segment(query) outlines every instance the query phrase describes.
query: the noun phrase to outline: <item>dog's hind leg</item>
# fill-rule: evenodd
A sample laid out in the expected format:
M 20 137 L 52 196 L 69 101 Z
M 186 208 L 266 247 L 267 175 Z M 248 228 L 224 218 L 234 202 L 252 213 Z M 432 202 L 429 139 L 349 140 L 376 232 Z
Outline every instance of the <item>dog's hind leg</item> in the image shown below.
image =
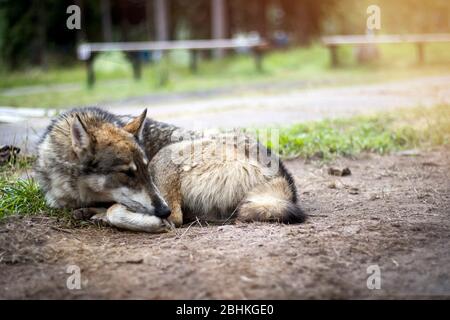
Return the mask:
M 170 206 L 172 211 L 170 216 L 168 217 L 168 221 L 172 222 L 175 225 L 173 226 L 180 227 L 183 223 L 183 215 L 181 207 L 179 203 L 175 203 L 171 205 Z
M 92 217 L 91 220 L 104 222 L 121 229 L 136 231 L 156 233 L 165 232 L 169 230 L 170 226 L 167 221 L 163 220 L 158 217 L 151 215 L 142 213 L 138 213 L 130 211 L 124 206 L 120 204 L 115 204 L 109 208 L 106 212 L 97 214 Z
M 181 206 L 182 199 L 181 195 L 180 190 L 179 188 L 175 188 L 169 193 L 165 193 L 165 195 L 164 199 L 166 199 L 171 210 L 171 214 L 170 215 L 167 219 L 177 227 L 180 227 L 183 223 L 183 214 Z

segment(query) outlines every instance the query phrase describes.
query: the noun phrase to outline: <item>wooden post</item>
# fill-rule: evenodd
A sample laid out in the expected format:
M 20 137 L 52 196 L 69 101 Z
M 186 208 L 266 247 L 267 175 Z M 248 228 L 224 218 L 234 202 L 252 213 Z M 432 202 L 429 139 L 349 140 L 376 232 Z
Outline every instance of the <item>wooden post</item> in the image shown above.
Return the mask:
M 140 80 L 141 78 L 142 72 L 141 65 L 141 61 L 138 55 L 136 55 L 133 60 L 133 75 L 135 80 Z
M 135 80 L 140 80 L 142 72 L 141 71 L 141 61 L 138 52 L 131 52 L 127 54 L 128 58 L 130 61 L 132 65 L 133 72 L 133 76 Z
M 91 51 L 91 53 L 90 57 L 86 60 L 87 76 L 87 84 L 88 88 L 92 88 L 94 85 L 95 81 L 94 62 L 94 55 Z
M 162 51 L 162 54 L 161 59 L 159 65 L 160 66 L 159 73 L 159 86 L 162 87 L 166 86 L 169 81 L 169 56 L 168 52 Z
M 264 39 L 268 39 L 268 24 L 267 13 L 267 9 L 269 6 L 269 0 L 258 0 L 258 4 L 256 8 L 257 11 L 257 15 L 259 18 L 257 22 L 257 30 L 260 36 Z
M 194 49 L 190 50 L 190 69 L 192 73 L 197 73 L 198 69 L 198 51 Z
M 156 41 L 165 41 L 169 40 L 169 0 L 154 0 L 154 17 L 156 36 Z M 164 86 L 168 81 L 168 72 L 166 64 L 167 53 L 160 50 L 161 58 L 159 62 L 160 66 L 159 83 L 160 86 Z M 153 52 L 156 54 L 159 52 Z
M 165 41 L 169 39 L 169 33 L 168 24 L 169 26 L 168 17 L 168 0 L 154 0 L 154 16 L 156 35 L 156 39 L 159 41 Z
M 37 13 L 37 42 L 38 44 L 36 53 L 37 55 L 37 61 L 42 68 L 47 72 L 48 67 L 47 54 L 47 41 L 46 28 L 47 10 L 37 0 L 32 3 L 38 7 L 36 9 Z
M 417 43 L 418 62 L 420 64 L 424 64 L 425 60 L 424 47 L 424 43 L 420 42 Z
M 263 48 L 259 47 L 254 47 L 253 50 L 254 57 L 255 61 L 255 65 L 257 72 L 263 72 L 263 66 L 262 62 L 263 58 Z
M 328 47 L 330 51 L 331 61 L 332 68 L 333 67 L 338 67 L 339 64 L 337 50 L 337 46 L 335 45 L 329 45 Z
M 225 6 L 225 0 L 212 0 L 211 9 L 212 10 L 211 14 L 212 38 L 215 39 L 224 39 L 226 36 L 226 29 Z M 214 49 L 213 54 L 215 58 L 222 58 L 225 54 L 225 50 L 221 48 L 216 48 L 218 49 Z
M 111 9 L 111 5 L 110 0 L 101 0 L 101 19 L 102 27 L 103 41 L 106 42 L 112 42 L 112 26 Z

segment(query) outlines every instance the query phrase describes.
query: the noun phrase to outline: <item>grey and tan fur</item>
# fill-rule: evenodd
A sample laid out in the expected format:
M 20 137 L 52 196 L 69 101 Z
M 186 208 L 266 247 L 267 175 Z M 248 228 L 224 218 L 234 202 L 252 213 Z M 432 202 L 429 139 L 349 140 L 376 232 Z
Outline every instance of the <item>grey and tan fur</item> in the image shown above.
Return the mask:
M 204 137 L 196 133 L 190 133 L 190 139 L 174 142 L 173 135 L 186 132 L 176 127 L 145 118 L 145 112 L 139 117 L 132 119 L 116 116 L 96 108 L 84 108 L 70 111 L 56 118 L 44 136 L 40 145 L 36 171 L 38 180 L 45 192 L 48 203 L 53 206 L 76 208 L 81 217 L 100 219 L 120 228 L 152 232 L 162 231 L 165 227 L 164 218 L 171 212 L 168 218 L 175 226 L 196 218 L 211 221 L 227 221 L 231 219 L 246 221 L 276 221 L 288 223 L 302 222 L 306 218 L 298 205 L 295 185 L 292 177 L 277 156 L 268 151 L 268 157 L 277 161 L 276 170 L 259 156 L 261 150 L 266 151 L 264 147 L 249 137 L 244 137 L 240 142 L 246 145 L 242 149 L 237 142 L 229 144 L 216 137 Z M 98 203 L 115 203 L 105 212 L 95 208 Z M 137 175 L 129 175 L 126 170 L 134 169 L 133 165 L 138 166 Z M 82 152 L 79 145 L 87 142 L 88 148 Z M 230 156 L 224 157 L 223 151 Z M 93 171 L 92 166 L 99 169 Z
M 118 204 L 129 209 L 130 213 L 124 217 L 116 211 L 117 205 L 110 211 L 109 216 L 113 224 L 128 229 L 147 231 L 157 231 L 164 228 L 163 219 L 170 215 L 170 210 L 154 184 L 148 170 L 149 161 L 144 150 L 142 136 L 146 113 L 127 122 L 120 118 L 97 108 L 73 109 L 54 119 L 39 143 L 35 170 L 37 179 L 44 192 L 47 203 L 52 207 L 77 209 L 74 213 L 82 217 L 89 217 L 94 213 L 102 214 L 100 208 Z

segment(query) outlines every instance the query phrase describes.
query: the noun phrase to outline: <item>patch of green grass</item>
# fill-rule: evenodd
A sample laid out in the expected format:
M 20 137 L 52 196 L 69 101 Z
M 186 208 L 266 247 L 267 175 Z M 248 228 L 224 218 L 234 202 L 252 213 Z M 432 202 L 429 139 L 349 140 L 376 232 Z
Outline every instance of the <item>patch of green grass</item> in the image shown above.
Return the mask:
M 382 114 L 371 116 L 362 116 L 340 120 L 328 120 L 294 125 L 280 129 L 279 152 L 283 158 L 301 157 L 306 158 L 315 158 L 327 160 L 340 156 L 351 156 L 363 152 L 372 152 L 383 154 L 398 150 L 430 146 L 450 144 L 450 105 L 440 105 L 432 108 L 424 108 L 408 109 L 387 114 Z
M 192 74 L 189 70 L 186 52 L 174 52 L 162 62 L 144 65 L 142 72 L 142 79 L 138 81 L 133 80 L 131 69 L 127 61 L 118 57 L 98 56 L 96 72 L 97 84 L 91 89 L 86 88 L 86 77 L 84 65 L 80 63 L 70 68 L 52 68 L 45 72 L 35 69 L 22 72 L 0 74 L 0 105 L 23 107 L 41 107 L 62 108 L 72 106 L 86 105 L 144 95 L 156 92 L 181 92 L 210 89 L 231 86 L 235 87 L 246 86 L 250 83 L 269 83 L 288 81 L 295 81 L 311 83 L 322 83 L 334 85 L 374 82 L 407 78 L 415 76 L 445 73 L 450 71 L 450 61 L 443 53 L 449 50 L 450 44 L 426 46 L 426 65 L 418 66 L 416 62 L 416 50 L 414 46 L 402 45 L 380 46 L 381 58 L 377 63 L 361 66 L 356 63 L 352 47 L 344 46 L 339 48 L 339 56 L 342 62 L 342 68 L 330 68 L 330 58 L 328 50 L 322 46 L 317 44 L 306 48 L 296 48 L 283 51 L 274 51 L 267 54 L 264 59 L 264 72 L 260 73 L 255 70 L 254 60 L 251 55 L 239 54 L 220 60 L 200 60 L 198 73 Z M 5 90 L 29 85 L 45 85 L 37 92 L 32 90 L 27 92 L 5 93 Z M 161 86 L 162 73 L 168 80 Z
M 48 215 L 61 215 L 65 213 L 65 210 L 59 210 L 48 207 L 45 201 L 44 195 L 40 189 L 36 181 L 28 174 L 36 158 L 32 156 L 19 155 L 15 159 L 1 165 L 0 168 L 0 220 L 9 215 L 20 213 L 21 214 L 39 214 L 44 213 Z
M 8 179 L 0 176 L 0 219 L 12 214 L 20 213 L 21 214 L 40 214 L 38 213 L 54 214 L 58 212 L 58 211 L 47 206 L 44 196 L 37 183 L 32 179 Z

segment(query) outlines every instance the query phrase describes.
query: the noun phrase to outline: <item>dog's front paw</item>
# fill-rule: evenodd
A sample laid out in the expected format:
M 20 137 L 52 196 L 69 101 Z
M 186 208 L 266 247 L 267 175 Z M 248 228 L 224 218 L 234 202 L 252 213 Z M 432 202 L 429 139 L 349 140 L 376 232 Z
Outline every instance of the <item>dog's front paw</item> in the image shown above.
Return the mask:
M 164 219 L 163 218 L 161 228 L 165 230 L 164 232 L 167 232 L 172 231 L 176 229 L 176 225 L 172 221 Z
M 111 224 L 109 222 L 107 216 L 105 213 L 99 213 L 94 215 L 90 218 L 90 221 L 94 222 L 95 224 L 103 226 L 107 226 Z
M 143 231 L 150 233 L 166 233 L 174 230 L 175 226 L 170 222 L 168 220 L 162 219 L 155 217 L 151 217 L 159 220 L 159 221 L 150 225 L 145 226 L 142 230 Z

